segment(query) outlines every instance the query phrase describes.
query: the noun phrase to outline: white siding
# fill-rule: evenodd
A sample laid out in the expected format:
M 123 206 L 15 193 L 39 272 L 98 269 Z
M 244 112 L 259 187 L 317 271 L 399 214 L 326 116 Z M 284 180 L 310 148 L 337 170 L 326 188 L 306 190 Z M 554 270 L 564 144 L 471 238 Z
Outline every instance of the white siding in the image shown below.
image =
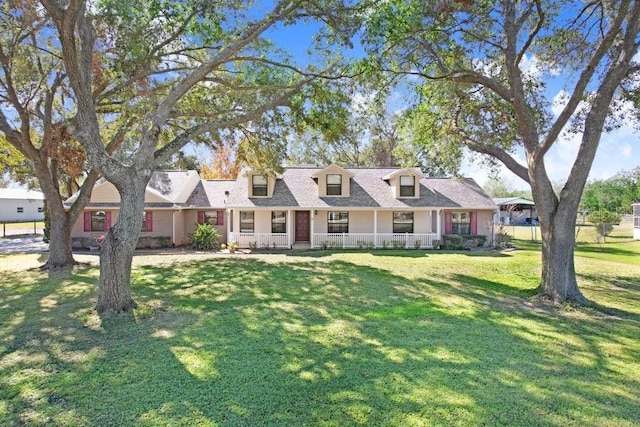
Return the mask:
M 43 208 L 44 203 L 43 200 L 11 199 L 0 199 L 0 222 L 25 221 L 32 221 L 36 220 L 41 221 L 45 218 L 43 212 L 38 212 L 38 210 Z M 22 212 L 18 212 L 18 208 L 22 208 Z

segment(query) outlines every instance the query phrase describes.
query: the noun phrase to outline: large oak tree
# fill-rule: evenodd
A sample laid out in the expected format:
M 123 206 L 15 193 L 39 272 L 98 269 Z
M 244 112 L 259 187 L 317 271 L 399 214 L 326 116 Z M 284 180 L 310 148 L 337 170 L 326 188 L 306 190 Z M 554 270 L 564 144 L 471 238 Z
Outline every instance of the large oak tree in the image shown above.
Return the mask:
M 106 0 L 91 3 L 91 10 L 85 0 L 41 0 L 42 4 L 53 21 L 60 40 L 63 62 L 78 106 L 73 133 L 86 148 L 90 164 L 115 186 L 122 198 L 118 220 L 105 236 L 100 253 L 100 274 L 97 308 L 99 312 L 126 312 L 137 306 L 131 294 L 130 277 L 132 258 L 142 223 L 145 188 L 154 170 L 184 145 L 199 138 L 217 139 L 211 136 L 240 131 L 246 135 L 262 135 L 256 141 L 274 141 L 275 134 L 285 141 L 287 122 L 291 119 L 281 107 L 304 106 L 299 94 L 313 77 L 294 66 L 291 58 L 265 38 L 266 33 L 303 19 L 309 22 L 319 15 L 324 23 L 341 10 L 340 2 L 328 1 L 318 6 L 313 1 L 283 0 L 272 3 L 225 0 L 184 2 L 153 0 L 132 3 Z M 110 111 L 106 118 L 135 114 L 136 122 L 127 132 L 127 156 L 110 156 L 101 135 L 100 108 L 107 101 L 122 108 Z
M 634 57 L 638 52 L 640 21 L 640 2 L 628 0 L 578 1 L 516 0 L 490 1 L 443 0 L 436 2 L 406 0 L 374 2 L 363 37 L 370 54 L 369 66 L 395 76 L 408 76 L 416 85 L 421 96 L 414 110 L 415 116 L 434 124 L 423 129 L 422 144 L 450 144 L 452 152 L 463 146 L 501 162 L 520 178 L 530 184 L 540 222 L 542 237 L 542 276 L 540 293 L 556 302 L 588 302 L 578 288 L 574 266 L 575 222 L 579 201 L 603 132 L 614 124 L 622 94 L 636 91 L 639 66 Z M 555 193 L 545 163 L 545 158 L 566 131 L 576 131 L 581 135 L 576 159 L 559 194 Z M 564 97 L 555 99 L 559 113 L 553 115 L 554 94 L 546 83 L 562 84 Z M 526 164 L 519 163 L 514 155 L 519 148 L 525 153 Z
M 69 127 L 74 118 L 74 101 L 63 66 L 57 41 L 52 31 L 52 23 L 34 1 L 22 0 L 3 4 L 0 8 L 0 21 L 3 31 L 0 35 L 0 142 L 0 152 L 4 158 L 0 161 L 3 170 L 8 170 L 13 179 L 30 184 L 34 176 L 45 196 L 49 220 L 49 256 L 46 266 L 55 269 L 74 265 L 71 240 L 71 228 L 88 201 L 93 186 L 99 176 L 96 171 L 86 171 L 86 151 L 70 134 Z M 67 209 L 62 203 L 75 192 L 79 193 Z M 120 142 L 117 136 L 111 142 L 110 151 Z

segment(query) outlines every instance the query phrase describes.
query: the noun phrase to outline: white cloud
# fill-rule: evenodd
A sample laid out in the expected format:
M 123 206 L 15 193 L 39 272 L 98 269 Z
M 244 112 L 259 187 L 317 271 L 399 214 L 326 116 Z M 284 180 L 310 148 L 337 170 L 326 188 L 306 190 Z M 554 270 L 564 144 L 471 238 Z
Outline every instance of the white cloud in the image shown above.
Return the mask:
M 633 152 L 633 150 L 632 146 L 628 143 L 627 143 L 623 145 L 621 149 L 621 154 L 622 154 L 624 158 L 630 158 Z

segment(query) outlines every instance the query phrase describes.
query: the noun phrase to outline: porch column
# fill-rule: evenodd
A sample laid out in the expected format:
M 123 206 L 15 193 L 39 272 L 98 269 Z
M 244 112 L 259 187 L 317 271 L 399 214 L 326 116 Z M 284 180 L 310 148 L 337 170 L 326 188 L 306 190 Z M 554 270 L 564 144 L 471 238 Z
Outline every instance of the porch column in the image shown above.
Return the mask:
M 377 209 L 374 209 L 374 247 L 378 246 L 377 245 Z
M 287 209 L 287 217 L 286 222 L 288 226 L 287 227 L 287 241 L 289 248 L 292 248 L 292 244 L 293 244 L 292 240 L 292 236 L 295 225 L 293 224 L 292 217 L 292 213 L 291 209 Z
M 231 234 L 233 217 L 232 213 L 233 209 L 227 209 L 226 212 L 226 216 L 227 216 L 226 220 L 227 242 L 229 242 L 233 240 Z
M 442 229 L 441 222 L 441 210 L 439 209 L 436 211 L 437 219 L 436 223 L 437 227 L 436 231 L 437 235 L 438 240 L 442 240 L 442 234 L 441 227 Z
M 316 210 L 312 209 L 310 211 L 310 225 L 309 223 L 310 231 L 309 229 L 310 236 L 309 234 L 310 246 L 312 248 L 314 248 L 314 242 L 315 222 L 315 214 Z

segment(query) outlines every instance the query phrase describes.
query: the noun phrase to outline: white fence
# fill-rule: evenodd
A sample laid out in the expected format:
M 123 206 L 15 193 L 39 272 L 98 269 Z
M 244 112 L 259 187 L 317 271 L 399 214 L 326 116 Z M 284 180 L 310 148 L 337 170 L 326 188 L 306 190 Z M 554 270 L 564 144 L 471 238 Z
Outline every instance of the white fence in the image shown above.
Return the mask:
M 311 247 L 314 248 L 416 248 L 433 248 L 434 241 L 438 240 L 437 233 L 335 233 L 319 233 L 312 235 Z
M 271 233 L 231 233 L 227 241 L 236 241 L 239 247 L 244 248 L 289 248 L 288 237 L 287 233 L 279 233 L 275 234 Z
M 435 241 L 439 241 L 437 233 L 319 233 L 311 235 L 311 248 L 358 248 L 362 249 L 383 248 L 413 248 L 432 249 Z M 241 248 L 290 248 L 288 234 L 256 233 L 240 233 L 234 232 L 229 235 L 229 241 L 236 241 Z

